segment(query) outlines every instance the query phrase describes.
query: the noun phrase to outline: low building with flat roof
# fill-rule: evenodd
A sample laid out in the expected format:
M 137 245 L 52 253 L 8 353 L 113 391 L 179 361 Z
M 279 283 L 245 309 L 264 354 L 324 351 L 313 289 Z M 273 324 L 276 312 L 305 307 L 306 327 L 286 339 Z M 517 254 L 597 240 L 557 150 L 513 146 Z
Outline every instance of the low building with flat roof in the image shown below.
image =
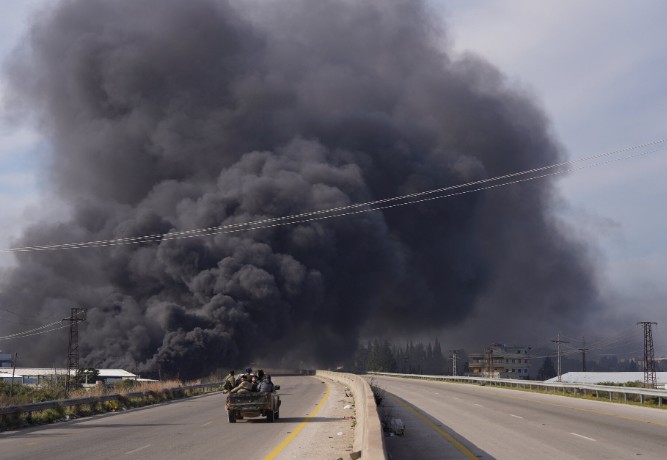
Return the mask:
M 601 384 L 605 383 L 620 384 L 638 382 L 643 383 L 644 379 L 644 372 L 568 372 L 561 375 L 560 382 L 570 383 L 593 384 Z M 657 385 L 663 385 L 667 384 L 667 372 L 656 372 Z M 545 381 L 552 383 L 558 382 L 558 376 Z
M 4 371 L 0 372 L 0 381 L 6 382 L 9 383 L 13 380 L 15 384 L 16 383 L 22 383 L 22 376 L 17 374 L 12 375 L 12 372 L 7 372 Z
M 54 383 L 55 381 L 65 379 L 68 370 L 64 368 L 17 368 L 15 372 L 22 377 L 21 383 L 28 385 L 44 385 Z M 130 380 L 135 380 L 140 376 L 121 369 L 98 369 L 99 373 L 98 379 L 109 382 L 132 379 Z M 71 371 L 71 375 L 75 376 L 75 371 Z

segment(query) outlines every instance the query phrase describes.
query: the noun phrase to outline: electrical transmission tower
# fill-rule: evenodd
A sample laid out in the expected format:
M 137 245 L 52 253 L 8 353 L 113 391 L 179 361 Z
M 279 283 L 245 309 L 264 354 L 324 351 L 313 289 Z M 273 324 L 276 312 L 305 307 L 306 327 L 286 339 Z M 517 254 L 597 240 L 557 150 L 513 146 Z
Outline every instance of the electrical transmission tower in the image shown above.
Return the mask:
M 560 339 L 560 333 L 558 333 L 557 338 L 557 340 L 551 340 L 552 342 L 557 343 L 557 378 L 558 382 L 561 382 L 561 346 L 560 348 L 561 343 L 569 343 L 568 341 L 564 341 Z
M 67 363 L 65 391 L 65 397 L 67 398 L 71 389 L 72 377 L 72 370 L 76 373 L 79 369 L 79 352 L 78 329 L 78 323 L 85 320 L 85 309 L 77 308 L 71 308 L 71 314 L 69 318 L 65 318 L 62 320 L 70 322 L 70 330 Z
M 585 339 L 586 338 L 582 337 L 582 348 L 578 348 L 578 350 L 582 352 L 582 372 L 586 372 L 586 352 L 590 349 L 585 347 Z
M 642 325 L 644 333 L 644 386 L 648 388 L 656 388 L 657 381 L 656 376 L 656 367 L 652 334 L 652 325 L 657 325 L 657 322 L 638 322 L 637 325 Z

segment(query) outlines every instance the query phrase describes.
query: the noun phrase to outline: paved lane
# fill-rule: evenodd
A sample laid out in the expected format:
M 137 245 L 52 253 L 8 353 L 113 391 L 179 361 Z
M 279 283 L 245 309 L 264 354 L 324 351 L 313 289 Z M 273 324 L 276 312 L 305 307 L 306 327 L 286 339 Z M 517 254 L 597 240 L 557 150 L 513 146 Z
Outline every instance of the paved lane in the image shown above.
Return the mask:
M 224 403 L 226 395 L 220 394 L 206 395 L 128 411 L 123 413 L 107 414 L 41 427 L 8 432 L 0 434 L 0 459 L 28 459 L 43 458 L 68 460 L 89 458 L 102 459 L 121 458 L 162 459 L 263 458 L 274 450 L 304 421 L 326 394 L 328 387 L 319 380 L 311 377 L 275 377 L 274 381 L 282 386 L 280 392 L 282 401 L 280 421 L 268 424 L 264 418 L 243 420 L 233 424 L 228 423 Z M 307 423 L 316 424 L 322 421 L 316 416 Z M 291 443 L 304 442 L 298 435 Z
M 422 418 L 403 405 L 400 400 L 389 397 L 388 401 L 394 414 L 408 419 L 405 438 L 388 438 L 388 446 L 393 459 L 414 458 L 414 446 L 428 446 L 429 453 L 422 458 L 500 458 L 524 459 L 547 458 L 570 459 L 613 459 L 620 458 L 665 459 L 667 455 L 667 411 L 656 409 L 488 387 L 384 377 L 374 377 L 375 381 L 386 390 L 418 408 Z M 450 435 L 462 444 L 463 449 L 456 448 L 443 433 Z

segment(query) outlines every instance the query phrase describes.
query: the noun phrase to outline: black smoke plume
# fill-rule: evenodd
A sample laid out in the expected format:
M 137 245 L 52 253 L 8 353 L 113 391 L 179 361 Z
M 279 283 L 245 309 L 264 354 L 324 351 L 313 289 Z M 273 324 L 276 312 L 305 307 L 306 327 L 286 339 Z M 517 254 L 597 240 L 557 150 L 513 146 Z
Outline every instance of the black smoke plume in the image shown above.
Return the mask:
M 224 225 L 335 207 L 462 183 L 556 163 L 564 158 L 543 114 L 525 93 L 511 87 L 501 73 L 478 57 L 455 55 L 425 2 L 418 0 L 289 0 L 251 3 L 203 0 L 67 0 L 38 16 L 26 40 L 6 67 L 15 103 L 35 115 L 52 146 L 51 190 L 68 204 L 72 214 L 62 223 L 46 223 L 28 228 L 18 245 L 64 243 L 128 237 Z M 81 334 L 82 359 L 93 365 L 197 376 L 221 365 L 242 364 L 256 359 L 331 364 L 348 357 L 362 335 L 404 336 L 466 324 L 481 308 L 490 319 L 468 333 L 483 345 L 494 339 L 494 329 L 521 342 L 576 322 L 596 301 L 595 281 L 588 252 L 553 218 L 554 186 L 548 179 L 426 203 L 332 219 L 231 234 L 105 248 L 19 253 L 16 267 L 4 278 L 0 301 L 39 321 L 66 316 L 73 305 L 90 309 Z M 37 365 L 62 364 L 66 343 L 64 331 L 19 342 L 24 357 Z

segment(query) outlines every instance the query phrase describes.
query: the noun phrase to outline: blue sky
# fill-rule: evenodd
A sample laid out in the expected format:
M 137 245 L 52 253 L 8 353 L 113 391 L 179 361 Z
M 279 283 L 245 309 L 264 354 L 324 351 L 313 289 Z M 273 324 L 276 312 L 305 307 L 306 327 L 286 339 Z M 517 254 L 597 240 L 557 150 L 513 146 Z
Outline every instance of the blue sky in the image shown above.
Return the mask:
M 511 82 L 529 91 L 549 115 L 555 136 L 573 159 L 667 137 L 667 27 L 667 8 L 658 0 L 635 2 L 591 0 L 530 1 L 430 0 L 447 25 L 448 39 L 458 53 L 471 52 L 483 56 L 498 67 Z M 635 318 L 629 312 L 667 327 L 667 287 L 663 281 L 667 267 L 667 223 L 663 202 L 667 192 L 667 151 L 571 175 L 560 180 L 559 187 L 564 200 L 559 209 L 559 217 L 598 250 L 604 296 L 610 306 L 610 314 L 628 318 L 629 325 Z M 45 215 L 56 216 L 59 208 L 39 192 L 48 158 L 48 146 L 36 131 L 26 126 L 5 124 L 0 127 L 0 247 L 7 247 L 22 227 Z M 53 0 L 22 0 L 0 2 L 0 58 L 6 57 L 25 31 L 30 12 Z M 667 355 L 667 342 L 656 330 L 656 352 Z M 0 256 L 0 268 L 12 262 L 7 256 Z M 0 104 L 5 98 L 5 89 L 0 81 Z

